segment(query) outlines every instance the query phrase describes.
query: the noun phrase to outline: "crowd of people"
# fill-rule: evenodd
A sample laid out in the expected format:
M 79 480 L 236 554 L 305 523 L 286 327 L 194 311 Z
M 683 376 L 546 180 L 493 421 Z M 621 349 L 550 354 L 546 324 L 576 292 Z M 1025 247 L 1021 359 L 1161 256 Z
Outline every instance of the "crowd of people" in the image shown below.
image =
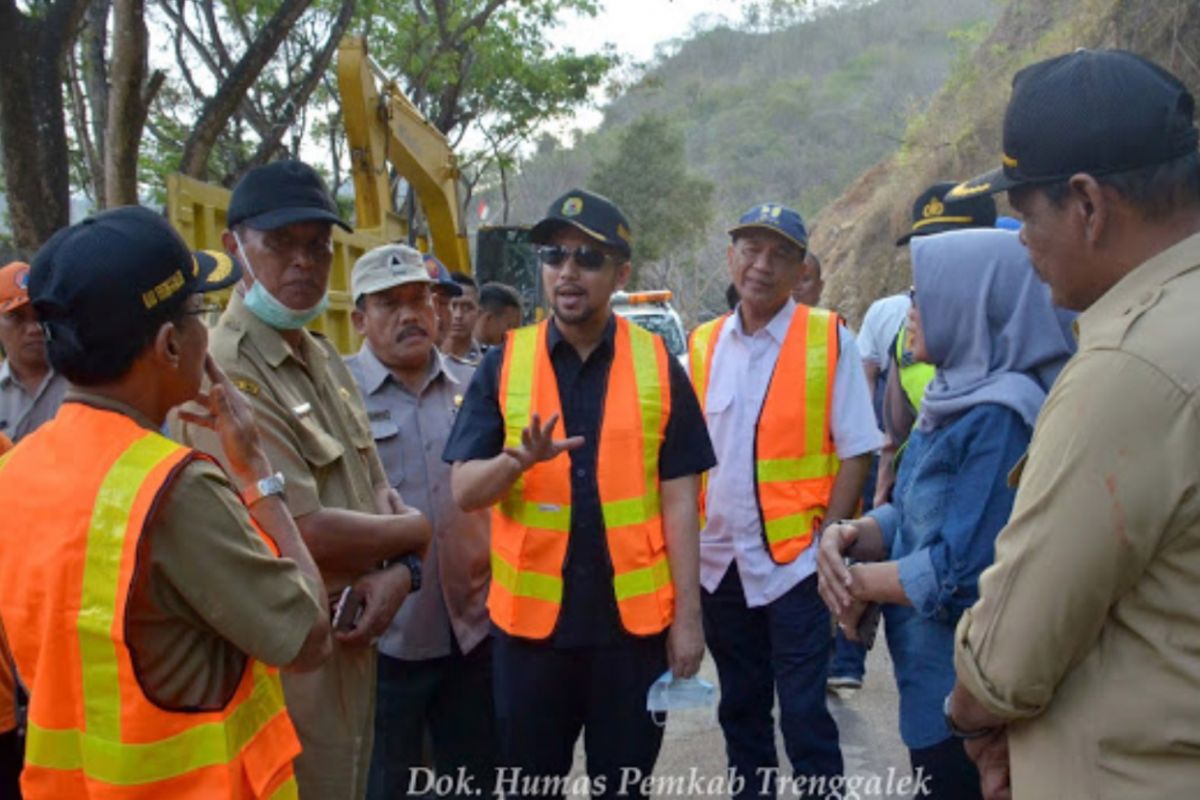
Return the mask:
M 1188 354 L 1200 331 L 1188 299 L 1200 296 L 1200 162 L 1192 96 L 1170 72 L 1128 51 L 1082 50 L 1028 66 L 1014 77 L 999 168 L 970 181 L 933 183 L 914 197 L 911 227 L 896 243 L 911 252 L 912 289 L 873 303 L 857 335 L 821 302 L 822 270 L 800 213 L 778 202 L 756 204 L 728 228 L 729 311 L 692 330 L 686 370 L 659 338 L 612 312 L 610 298 L 630 281 L 634 226 L 611 200 L 579 188 L 557 197 L 531 231 L 549 315 L 527 327 L 517 291 L 455 272 L 404 243 L 367 251 L 351 269 L 352 323 L 363 345 L 345 357 L 307 326 L 327 310 L 333 227 L 349 229 L 317 173 L 301 161 L 252 168 L 233 190 L 220 252 L 192 252 L 162 216 L 133 205 L 100 212 L 55 234 L 31 259 L 0 270 L 0 737 L 0 796 L 31 798 L 325 798 L 649 796 L 664 729 L 657 712 L 693 691 L 706 648 L 716 665 L 727 771 L 719 792 L 736 797 L 863 797 L 847 774 L 826 691 L 862 686 L 865 653 L 882 618 L 899 693 L 899 733 L 909 753 L 918 798 L 1188 797 L 1200 784 L 1200 457 L 1200 368 Z M 211 330 L 209 293 L 233 289 Z M 1003 191 L 1021 222 L 998 216 L 993 196 Z M 780 771 L 774 709 L 791 773 Z M 570 777 L 581 735 L 585 774 Z

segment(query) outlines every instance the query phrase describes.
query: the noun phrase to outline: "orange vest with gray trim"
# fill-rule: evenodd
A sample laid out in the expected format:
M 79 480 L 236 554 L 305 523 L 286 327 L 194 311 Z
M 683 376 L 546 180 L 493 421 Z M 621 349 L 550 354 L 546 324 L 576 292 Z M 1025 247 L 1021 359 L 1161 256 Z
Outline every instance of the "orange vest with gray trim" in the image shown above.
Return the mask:
M 674 596 L 663 531 L 658 470 L 660 450 L 670 412 L 669 356 L 660 338 L 617 316 L 613 356 L 604 402 L 597 452 L 597 482 L 613 576 L 613 588 L 622 625 L 630 634 L 647 635 L 661 632 L 673 621 Z M 492 580 L 487 604 L 494 623 L 509 634 L 534 639 L 551 636 L 560 612 L 563 593 L 563 566 L 568 546 L 572 508 L 569 455 L 561 454 L 527 469 L 495 507 L 492 516 Z M 535 412 L 543 423 L 557 412 L 560 416 L 552 436 L 557 439 L 565 437 L 557 381 L 547 348 L 548 320 L 512 331 L 506 339 L 498 399 L 505 423 L 505 447 L 520 447 L 522 434 Z
M 840 463 L 837 458 L 830 427 L 834 378 L 838 353 L 838 317 L 829 311 L 797 304 L 773 371 L 756 426 L 754 445 L 756 496 L 767 551 L 777 564 L 791 563 L 809 546 L 824 517 Z M 708 388 L 716 346 L 722 329 L 730 313 L 695 328 L 690 341 L 691 379 L 703 411 L 706 407 Z M 700 512 L 703 521 L 707 487 L 705 480 L 700 491 Z
M 30 435 L 0 461 L 0 611 L 17 668 L 30 692 L 22 789 L 26 800 L 92 798 L 115 800 L 163 798 L 294 798 L 298 795 L 291 764 L 301 747 L 286 711 L 278 672 L 250 659 L 232 697 L 217 711 L 166 710 L 147 697 L 138 679 L 126 639 L 126 606 L 147 523 L 179 469 L 200 454 L 141 427 L 123 415 L 72 402 L 64 404 L 55 419 Z

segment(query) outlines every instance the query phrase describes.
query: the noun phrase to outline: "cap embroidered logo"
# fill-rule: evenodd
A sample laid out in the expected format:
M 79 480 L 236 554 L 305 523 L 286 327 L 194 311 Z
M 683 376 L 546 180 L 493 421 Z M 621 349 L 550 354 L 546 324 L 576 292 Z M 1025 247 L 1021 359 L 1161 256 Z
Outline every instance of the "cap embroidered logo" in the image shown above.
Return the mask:
M 562 214 L 569 217 L 578 215 L 583 210 L 583 202 L 582 198 L 576 197 L 572 197 L 563 202 L 562 209 Z
M 936 217 L 942 215 L 945 209 L 944 204 L 935 197 L 930 200 L 923 208 L 922 215 L 925 218 Z

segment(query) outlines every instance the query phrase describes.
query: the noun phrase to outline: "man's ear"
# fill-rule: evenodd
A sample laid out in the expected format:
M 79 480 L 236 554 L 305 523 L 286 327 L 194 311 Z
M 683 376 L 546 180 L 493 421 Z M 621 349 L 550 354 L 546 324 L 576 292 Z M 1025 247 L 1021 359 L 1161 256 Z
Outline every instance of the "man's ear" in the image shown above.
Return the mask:
M 157 358 L 172 366 L 178 366 L 181 354 L 181 347 L 179 341 L 180 331 L 173 322 L 165 322 L 159 327 L 154 340 L 154 351 Z
M 736 283 L 735 263 L 736 265 L 735 245 L 731 242 L 727 247 L 727 266 L 731 281 Z
M 359 336 L 365 337 L 366 331 L 365 312 L 360 309 L 356 306 L 352 307 L 351 315 L 351 319 L 354 329 Z
M 1082 233 L 1088 243 L 1095 246 L 1108 229 L 1112 216 L 1112 199 L 1105 191 L 1103 186 L 1090 174 L 1080 173 L 1071 177 L 1068 182 L 1070 200 L 1075 204 Z
M 616 268 L 616 290 L 620 290 L 624 289 L 630 278 L 632 273 L 632 266 L 630 260 L 625 260 Z

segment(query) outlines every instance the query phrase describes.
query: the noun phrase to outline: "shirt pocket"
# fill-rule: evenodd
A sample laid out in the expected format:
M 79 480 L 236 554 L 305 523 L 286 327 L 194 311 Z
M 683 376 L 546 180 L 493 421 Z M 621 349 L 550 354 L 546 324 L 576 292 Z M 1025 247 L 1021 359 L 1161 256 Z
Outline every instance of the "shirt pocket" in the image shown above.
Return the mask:
M 341 443 L 336 438 L 320 428 L 316 423 L 308 419 L 302 419 L 297 427 L 297 432 L 301 454 L 305 461 L 316 469 L 322 469 L 328 467 L 344 455 L 344 449 Z
M 734 397 L 734 389 L 725 382 L 710 385 L 708 389 L 707 403 L 704 410 L 706 416 L 718 416 L 728 414 L 732 409 Z
M 388 420 L 373 421 L 370 422 L 371 436 L 383 464 L 390 486 L 398 489 L 404 480 L 405 472 L 399 434 L 400 428 L 395 422 Z

